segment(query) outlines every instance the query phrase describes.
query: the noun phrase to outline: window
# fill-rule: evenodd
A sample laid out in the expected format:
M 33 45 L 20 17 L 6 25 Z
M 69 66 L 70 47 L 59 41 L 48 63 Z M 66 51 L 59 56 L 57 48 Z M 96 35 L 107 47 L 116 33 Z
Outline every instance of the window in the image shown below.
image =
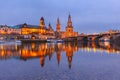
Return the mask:
M 69 31 L 70 33 L 70 30 Z

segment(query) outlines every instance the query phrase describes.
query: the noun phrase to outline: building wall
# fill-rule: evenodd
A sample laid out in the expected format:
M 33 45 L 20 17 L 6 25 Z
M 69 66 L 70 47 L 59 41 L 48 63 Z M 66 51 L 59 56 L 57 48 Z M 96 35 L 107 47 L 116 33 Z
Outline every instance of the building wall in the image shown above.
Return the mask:
M 46 29 L 44 21 L 44 19 L 45 18 L 41 17 L 40 22 L 40 24 L 37 28 L 33 27 L 27 27 L 29 26 L 25 23 L 24 25 L 23 23 L 22 29 L 22 33 L 23 35 L 28 34 L 35 34 L 33 33 L 37 34 L 41 35 L 39 34 L 44 35 L 46 34 Z
M 11 28 L 7 26 L 3 26 L 1 27 L 0 28 L 0 34 L 21 34 L 21 29 Z
M 21 34 L 22 32 L 23 35 L 28 34 L 39 33 L 39 29 L 33 28 L 24 28 L 23 26 Z
M 22 31 L 23 36 L 24 35 L 29 34 L 33 34 L 36 33 L 34 34 L 45 35 L 54 35 L 54 30 L 49 30 L 41 28 L 24 28 L 23 26 Z
M 61 34 L 61 38 L 73 37 L 77 37 L 78 36 L 78 32 L 62 32 Z

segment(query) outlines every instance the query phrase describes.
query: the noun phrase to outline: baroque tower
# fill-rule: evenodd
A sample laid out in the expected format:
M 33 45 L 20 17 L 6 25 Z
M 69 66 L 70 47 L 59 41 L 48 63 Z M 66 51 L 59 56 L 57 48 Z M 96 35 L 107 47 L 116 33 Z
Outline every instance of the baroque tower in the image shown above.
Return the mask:
M 60 23 L 59 18 L 57 19 L 56 30 L 58 32 L 60 32 L 61 27 Z
M 45 24 L 44 19 L 45 18 L 41 17 L 40 22 L 39 34 L 46 34 L 46 28 Z
M 41 17 L 40 22 L 40 28 L 44 28 L 45 26 L 44 19 L 45 18 Z
M 71 19 L 71 15 L 69 13 L 68 20 L 66 28 L 66 32 L 73 32 L 73 28 Z

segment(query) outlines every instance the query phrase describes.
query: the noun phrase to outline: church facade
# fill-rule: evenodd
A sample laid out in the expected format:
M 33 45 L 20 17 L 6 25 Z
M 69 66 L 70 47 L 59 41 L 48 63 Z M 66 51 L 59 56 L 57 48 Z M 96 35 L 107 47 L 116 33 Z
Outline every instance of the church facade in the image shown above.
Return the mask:
M 57 38 L 62 38 L 73 37 L 77 37 L 78 36 L 78 32 L 75 32 L 73 26 L 72 25 L 71 14 L 70 16 L 69 14 L 68 19 L 67 25 L 65 31 L 61 31 L 61 27 L 60 22 L 58 17 L 56 27 L 56 32 Z

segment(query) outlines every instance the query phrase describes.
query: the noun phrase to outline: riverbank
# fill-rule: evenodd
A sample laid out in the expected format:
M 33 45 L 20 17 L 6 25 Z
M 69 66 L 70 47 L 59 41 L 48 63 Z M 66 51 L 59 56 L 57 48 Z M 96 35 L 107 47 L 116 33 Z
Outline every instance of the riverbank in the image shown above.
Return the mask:
M 37 39 L 33 40 L 29 39 L 21 39 L 21 42 L 47 42 L 47 40 L 43 40 Z

